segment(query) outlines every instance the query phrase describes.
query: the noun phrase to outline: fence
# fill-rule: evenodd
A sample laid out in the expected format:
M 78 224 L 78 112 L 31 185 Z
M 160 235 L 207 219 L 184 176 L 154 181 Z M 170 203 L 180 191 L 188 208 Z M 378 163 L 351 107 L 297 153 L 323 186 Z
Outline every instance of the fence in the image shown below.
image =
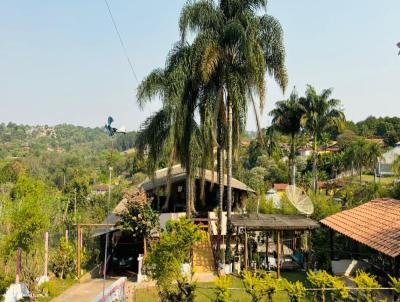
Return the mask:
M 121 302 L 125 301 L 125 288 L 127 280 L 126 276 L 121 278 L 120 278 L 108 287 L 106 288 L 94 298 L 91 302 Z

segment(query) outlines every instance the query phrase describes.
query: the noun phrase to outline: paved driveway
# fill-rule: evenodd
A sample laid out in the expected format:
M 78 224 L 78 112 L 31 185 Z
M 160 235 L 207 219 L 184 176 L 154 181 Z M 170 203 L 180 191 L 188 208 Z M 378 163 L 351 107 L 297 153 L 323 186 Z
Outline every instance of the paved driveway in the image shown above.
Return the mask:
M 99 294 L 103 289 L 103 279 L 92 279 L 86 282 L 76 284 L 69 288 L 64 292 L 60 295 L 51 300 L 51 302 L 89 302 Z M 106 287 L 110 285 L 118 279 L 116 278 L 106 279 Z

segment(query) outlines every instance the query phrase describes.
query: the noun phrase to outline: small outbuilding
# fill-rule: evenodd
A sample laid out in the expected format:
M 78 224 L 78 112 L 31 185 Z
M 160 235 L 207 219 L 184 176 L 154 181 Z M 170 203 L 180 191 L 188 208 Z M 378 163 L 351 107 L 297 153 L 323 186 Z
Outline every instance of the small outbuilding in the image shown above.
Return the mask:
M 400 271 L 400 201 L 393 199 L 375 199 L 357 207 L 334 214 L 321 220 L 320 223 L 331 230 L 330 240 L 332 265 L 339 265 L 341 261 L 353 262 L 353 266 L 358 261 L 382 272 L 394 275 L 399 276 Z M 341 240 L 337 235 L 341 235 L 345 237 L 345 249 L 336 250 L 335 240 Z
M 303 215 L 266 214 L 236 214 L 238 215 L 233 215 L 231 221 L 233 226 L 236 230 L 237 238 L 244 237 L 243 247 L 244 261 L 244 268 L 248 269 L 248 237 L 250 233 L 259 232 L 266 235 L 265 241 L 268 245 L 270 238 L 274 238 L 276 249 L 276 253 L 277 276 L 280 277 L 281 261 L 283 247 L 284 237 L 289 240 L 298 239 L 300 234 L 304 234 L 309 238 L 310 231 L 319 227 L 319 223 Z M 309 245 L 307 243 L 307 247 L 303 249 L 309 249 Z M 268 251 L 270 247 L 266 246 L 266 251 Z M 297 243 L 293 245 L 296 247 Z M 241 233 L 244 236 L 240 236 Z M 307 242 L 310 241 L 306 239 Z

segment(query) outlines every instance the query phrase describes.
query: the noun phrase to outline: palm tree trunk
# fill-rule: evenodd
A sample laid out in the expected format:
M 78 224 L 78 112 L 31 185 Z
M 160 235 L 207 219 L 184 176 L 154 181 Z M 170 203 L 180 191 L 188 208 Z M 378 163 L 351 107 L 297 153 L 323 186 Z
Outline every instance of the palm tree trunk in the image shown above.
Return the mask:
M 191 217 L 191 188 L 191 176 L 190 167 L 188 164 L 186 167 L 186 217 L 189 218 Z
M 295 185 L 296 181 L 295 180 L 296 175 L 295 174 L 296 169 L 295 150 L 295 135 L 292 135 L 291 138 L 291 143 L 290 158 L 289 162 L 290 168 L 290 183 L 291 185 Z
M 228 127 L 228 131 L 227 152 L 227 218 L 229 222 L 231 218 L 232 204 L 232 105 L 230 101 L 228 99 L 228 121 L 227 119 Z
M 232 102 L 227 94 L 227 102 L 228 116 L 227 120 L 228 126 L 228 130 L 227 153 L 227 227 L 226 250 L 226 255 L 225 259 L 228 259 L 228 264 L 230 261 L 230 257 L 229 257 L 231 253 L 230 249 L 231 229 L 231 222 L 232 200 L 232 121 Z
M 222 133 L 221 135 L 221 131 L 220 127 L 218 131 L 219 141 L 219 145 L 217 151 L 217 160 L 218 182 L 219 185 L 218 190 L 218 242 L 217 246 L 218 250 L 217 256 L 220 257 L 220 253 L 222 241 L 222 233 L 223 211 L 223 203 L 224 187 L 223 154 L 222 143 L 221 139 Z
M 317 147 L 318 149 L 316 134 L 314 134 L 313 147 L 313 160 L 312 173 L 313 179 L 312 188 L 315 193 L 317 192 L 318 186 L 318 172 L 317 168 L 318 152 Z

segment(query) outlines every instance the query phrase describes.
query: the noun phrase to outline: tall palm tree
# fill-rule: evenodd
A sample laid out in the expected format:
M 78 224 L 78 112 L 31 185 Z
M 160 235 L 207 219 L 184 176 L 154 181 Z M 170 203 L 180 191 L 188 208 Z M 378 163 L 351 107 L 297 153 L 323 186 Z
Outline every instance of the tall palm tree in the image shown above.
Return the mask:
M 195 118 L 195 113 L 198 99 L 199 87 L 196 80 L 193 76 L 191 67 L 192 57 L 192 49 L 188 44 L 178 43 L 169 53 L 165 69 L 157 69 L 151 72 L 139 85 L 137 96 L 138 101 L 141 106 L 155 97 L 160 96 L 163 104 L 162 108 L 144 122 L 137 138 L 137 144 L 140 154 L 147 150 L 148 158 L 148 172 L 153 173 L 158 166 L 160 159 L 167 158 L 169 167 L 177 160 L 182 164 L 186 171 L 186 210 L 188 218 L 194 208 L 194 194 L 193 190 L 194 180 L 193 176 L 200 163 L 202 144 L 200 128 Z
M 306 96 L 300 99 L 300 101 L 305 110 L 304 121 L 305 128 L 310 132 L 313 142 L 313 162 L 312 173 L 313 177 L 312 184 L 312 188 L 316 193 L 318 186 L 318 159 L 319 143 L 321 140 L 321 135 L 330 127 L 334 126 L 339 127 L 345 119 L 344 114 L 340 107 L 341 102 L 336 99 L 331 99 L 332 89 L 324 89 L 319 95 L 311 85 L 308 85 L 306 91 Z
M 180 28 L 182 40 L 186 40 L 187 32 L 190 31 L 196 35 L 193 43 L 199 50 L 198 64 L 204 83 L 211 83 L 217 97 L 216 116 L 220 117 L 217 127 L 222 132 L 226 132 L 226 140 L 219 137 L 218 145 L 220 149 L 226 148 L 227 164 L 227 211 L 228 225 L 230 224 L 232 204 L 232 164 L 233 154 L 238 152 L 240 134 L 244 127 L 248 102 L 255 103 L 254 96 L 258 96 L 260 108 L 263 109 L 266 83 L 264 78 L 267 71 L 277 82 L 284 89 L 287 83 L 287 75 L 284 63 L 285 55 L 282 29 L 278 21 L 274 18 L 265 14 L 259 16 L 259 12 L 266 9 L 266 0 L 220 0 L 216 3 L 209 0 L 200 0 L 187 3 L 182 10 L 180 20 Z M 220 192 L 223 188 L 222 177 L 219 178 Z M 219 167 L 224 164 L 220 162 Z
M 301 124 L 304 113 L 305 113 L 304 108 L 301 104 L 297 93 L 295 89 L 291 93 L 289 100 L 280 101 L 276 103 L 276 108 L 271 111 L 270 114 L 272 117 L 272 123 L 276 128 L 280 132 L 290 137 L 289 167 L 290 183 L 295 186 L 296 151 L 297 138 L 300 133 L 301 129 Z
M 379 160 L 383 157 L 382 149 L 380 145 L 376 143 L 370 143 L 368 149 L 368 157 L 372 170 L 373 168 L 374 178 L 374 183 L 376 183 L 376 181 L 378 165 Z

